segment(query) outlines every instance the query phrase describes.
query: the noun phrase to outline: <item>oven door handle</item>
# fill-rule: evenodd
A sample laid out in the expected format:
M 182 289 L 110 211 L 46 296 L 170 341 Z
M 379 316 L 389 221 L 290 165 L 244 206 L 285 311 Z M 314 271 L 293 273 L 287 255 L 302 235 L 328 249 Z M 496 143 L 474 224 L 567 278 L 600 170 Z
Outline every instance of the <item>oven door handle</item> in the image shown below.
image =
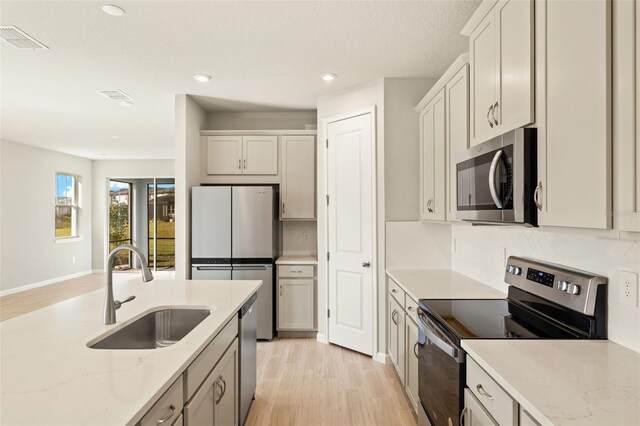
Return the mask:
M 420 328 L 422 332 L 428 340 L 448 355 L 455 359 L 459 361 L 459 349 L 452 346 L 436 335 L 436 334 L 426 322 L 425 320 L 424 313 L 419 309 L 418 315 L 420 320 Z
M 499 197 L 495 181 L 498 162 L 499 162 L 503 152 L 502 150 L 498 150 L 494 156 L 490 166 L 489 177 L 489 187 L 492 199 L 498 208 L 501 209 L 503 208 L 503 204 L 501 199 Z

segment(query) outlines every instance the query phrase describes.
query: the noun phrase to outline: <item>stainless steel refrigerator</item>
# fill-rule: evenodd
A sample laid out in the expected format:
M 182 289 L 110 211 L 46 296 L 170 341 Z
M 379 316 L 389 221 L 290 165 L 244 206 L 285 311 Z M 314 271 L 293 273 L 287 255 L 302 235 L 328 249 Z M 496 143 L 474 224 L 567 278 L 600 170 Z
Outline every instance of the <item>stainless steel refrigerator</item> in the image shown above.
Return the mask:
M 192 188 L 191 256 L 192 280 L 263 280 L 263 285 L 258 292 L 258 322 L 257 339 L 270 340 L 274 337 L 274 307 L 275 303 L 274 284 L 275 275 L 274 266 L 275 260 L 280 253 L 279 223 L 277 213 L 277 191 L 272 186 L 200 186 Z

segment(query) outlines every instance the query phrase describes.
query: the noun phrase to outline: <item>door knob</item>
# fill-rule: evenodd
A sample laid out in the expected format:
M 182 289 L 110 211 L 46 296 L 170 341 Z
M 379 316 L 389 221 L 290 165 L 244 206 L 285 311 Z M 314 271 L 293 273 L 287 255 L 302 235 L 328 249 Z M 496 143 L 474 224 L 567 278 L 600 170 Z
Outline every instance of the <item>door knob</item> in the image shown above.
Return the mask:
M 370 267 L 370 262 L 368 261 L 366 261 L 362 263 L 362 265 L 363 267 L 368 268 Z

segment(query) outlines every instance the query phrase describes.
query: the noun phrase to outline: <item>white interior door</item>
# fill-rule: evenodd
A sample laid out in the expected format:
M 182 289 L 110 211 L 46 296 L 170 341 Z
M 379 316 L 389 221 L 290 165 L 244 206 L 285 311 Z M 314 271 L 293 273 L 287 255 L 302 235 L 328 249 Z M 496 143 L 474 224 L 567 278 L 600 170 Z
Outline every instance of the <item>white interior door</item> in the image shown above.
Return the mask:
M 373 315 L 374 303 L 373 299 L 374 255 L 374 214 L 375 210 L 373 194 L 374 185 L 373 162 L 372 114 L 370 113 L 328 124 L 328 192 L 330 199 L 328 210 L 328 244 L 330 256 L 329 267 L 329 342 L 371 355 L 373 351 Z

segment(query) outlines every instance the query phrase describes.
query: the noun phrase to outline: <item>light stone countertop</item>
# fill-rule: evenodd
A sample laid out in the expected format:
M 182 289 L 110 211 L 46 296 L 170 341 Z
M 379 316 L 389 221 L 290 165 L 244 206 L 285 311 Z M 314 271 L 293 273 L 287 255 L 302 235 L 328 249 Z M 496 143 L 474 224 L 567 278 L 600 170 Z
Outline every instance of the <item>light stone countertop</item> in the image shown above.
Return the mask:
M 483 283 L 451 270 L 403 270 L 387 269 L 386 272 L 410 297 L 416 301 L 420 299 L 502 299 L 506 298 L 506 294 Z
M 542 425 L 571 426 L 640 425 L 640 354 L 610 341 L 603 340 L 463 340 L 462 348 L 509 393 L 512 397 Z
M 318 263 L 317 256 L 313 255 L 281 255 L 276 261 L 276 265 L 317 265 Z
M 117 310 L 117 324 L 106 326 L 102 324 L 105 289 L 94 291 L 0 323 L 0 425 L 132 425 L 139 421 L 157 399 L 161 396 L 258 288 L 262 285 L 262 281 L 153 281 L 143 284 L 140 279 L 116 283 L 114 287 L 114 297 L 121 300 L 135 294 L 136 299 Z M 143 313 L 160 306 L 165 307 L 204 307 L 213 309 L 213 313 L 180 341 L 169 347 L 152 350 L 95 350 L 85 346 L 89 341 Z

